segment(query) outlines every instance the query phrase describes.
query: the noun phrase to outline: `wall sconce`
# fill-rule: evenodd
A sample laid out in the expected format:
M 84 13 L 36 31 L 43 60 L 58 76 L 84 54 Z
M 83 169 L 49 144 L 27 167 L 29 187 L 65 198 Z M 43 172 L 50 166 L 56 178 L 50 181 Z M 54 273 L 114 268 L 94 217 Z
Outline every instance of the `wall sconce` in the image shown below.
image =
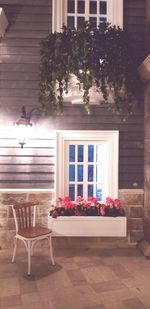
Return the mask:
M 29 132 L 30 130 L 28 129 L 32 127 L 32 124 L 30 120 L 31 116 L 31 114 L 33 110 L 28 114 L 26 113 L 26 109 L 24 105 L 22 108 L 22 113 L 20 117 L 15 123 L 15 124 L 17 127 L 17 131 L 18 135 L 19 143 L 21 147 L 22 150 L 23 148 L 23 147 L 26 143 L 27 136 L 29 136 Z

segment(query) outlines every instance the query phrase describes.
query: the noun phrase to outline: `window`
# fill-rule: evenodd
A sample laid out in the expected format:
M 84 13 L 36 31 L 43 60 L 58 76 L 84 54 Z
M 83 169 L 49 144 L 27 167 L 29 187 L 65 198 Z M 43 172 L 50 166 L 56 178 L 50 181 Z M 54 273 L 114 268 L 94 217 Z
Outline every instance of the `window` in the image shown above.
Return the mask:
M 98 26 L 101 23 L 105 22 L 109 22 L 118 26 L 123 27 L 123 0 L 86 0 L 53 0 L 53 23 L 52 27 L 53 31 L 61 31 L 62 25 L 65 24 L 71 28 L 76 27 L 81 27 L 85 21 L 90 21 L 94 26 Z
M 61 196 L 69 195 L 73 201 L 78 195 L 87 199 L 89 195 L 97 197 L 99 201 L 104 201 L 107 196 L 117 197 L 118 193 L 118 137 L 119 139 L 118 131 L 58 131 L 56 134 L 56 182 L 55 187 L 56 197 Z

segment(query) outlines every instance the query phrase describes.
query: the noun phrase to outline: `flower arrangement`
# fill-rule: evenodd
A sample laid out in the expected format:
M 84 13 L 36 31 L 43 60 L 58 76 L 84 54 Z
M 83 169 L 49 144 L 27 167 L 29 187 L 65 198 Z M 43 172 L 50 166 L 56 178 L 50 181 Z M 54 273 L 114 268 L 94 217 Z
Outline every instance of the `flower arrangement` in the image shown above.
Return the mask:
M 106 198 L 106 202 L 105 204 L 101 203 L 94 197 L 89 197 L 87 202 L 83 197 L 79 196 L 78 196 L 75 202 L 72 202 L 70 197 L 69 196 L 65 196 L 64 198 L 59 197 L 57 200 L 57 205 L 53 205 L 53 203 L 50 207 L 50 214 L 53 218 L 57 218 L 59 216 L 109 216 L 113 217 L 120 216 L 125 216 L 125 212 L 119 200 L 120 199 L 113 199 L 109 197 Z

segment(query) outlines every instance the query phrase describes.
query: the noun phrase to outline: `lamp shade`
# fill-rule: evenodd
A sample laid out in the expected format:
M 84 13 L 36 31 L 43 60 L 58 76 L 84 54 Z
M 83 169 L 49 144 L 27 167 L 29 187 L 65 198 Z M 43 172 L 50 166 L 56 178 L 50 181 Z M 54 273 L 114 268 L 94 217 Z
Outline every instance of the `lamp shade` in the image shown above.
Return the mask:
M 30 129 L 32 126 L 32 124 L 28 118 L 22 116 L 15 122 L 17 123 L 15 123 L 17 127 L 17 131 L 19 143 L 21 147 L 22 149 L 23 147 L 26 143 L 26 139 L 29 138 L 30 130 Z

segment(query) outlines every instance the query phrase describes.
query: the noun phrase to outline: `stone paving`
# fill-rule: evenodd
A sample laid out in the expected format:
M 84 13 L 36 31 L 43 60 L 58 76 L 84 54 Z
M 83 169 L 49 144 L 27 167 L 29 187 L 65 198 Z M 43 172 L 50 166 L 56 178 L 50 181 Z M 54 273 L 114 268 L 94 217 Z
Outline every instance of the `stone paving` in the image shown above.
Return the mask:
M 52 266 L 47 251 L 37 247 L 32 258 L 32 276 L 26 276 L 27 264 L 27 259 L 26 252 L 22 249 L 18 249 L 16 263 L 12 264 L 11 259 L 12 250 L 0 250 L 0 308 L 25 309 L 119 309 L 139 309 L 150 308 L 150 261 L 143 256 L 138 249 L 134 247 L 124 248 L 111 248 L 107 249 L 101 248 L 85 248 L 81 249 L 73 248 L 68 249 L 58 248 L 54 248 L 56 266 Z

